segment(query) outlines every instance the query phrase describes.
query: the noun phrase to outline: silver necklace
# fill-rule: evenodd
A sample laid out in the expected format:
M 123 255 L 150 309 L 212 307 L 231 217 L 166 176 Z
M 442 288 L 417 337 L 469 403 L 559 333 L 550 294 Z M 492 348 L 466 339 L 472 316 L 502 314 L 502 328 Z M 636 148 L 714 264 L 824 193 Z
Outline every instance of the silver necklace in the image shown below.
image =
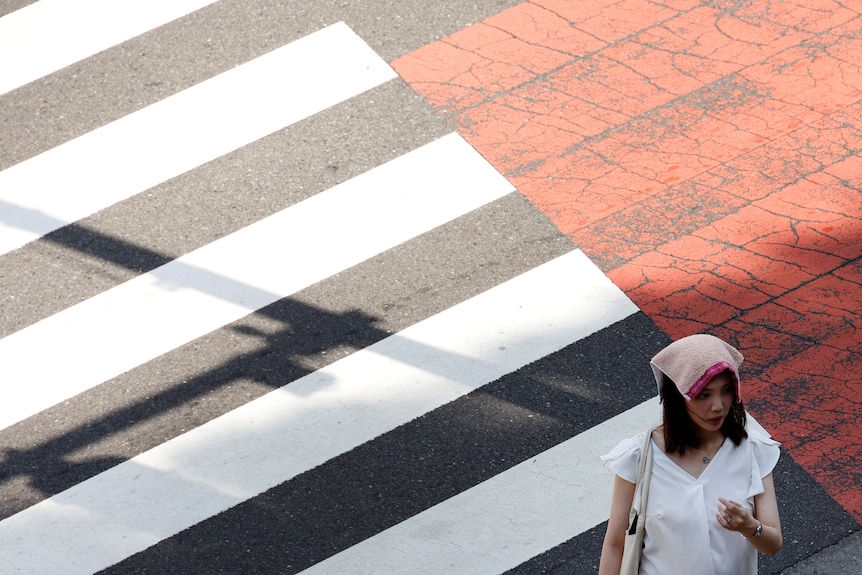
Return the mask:
M 707 455 L 703 455 L 702 460 L 703 463 L 708 465 L 714 456 L 712 457 L 711 457 Z M 709 453 L 709 451 L 706 452 Z

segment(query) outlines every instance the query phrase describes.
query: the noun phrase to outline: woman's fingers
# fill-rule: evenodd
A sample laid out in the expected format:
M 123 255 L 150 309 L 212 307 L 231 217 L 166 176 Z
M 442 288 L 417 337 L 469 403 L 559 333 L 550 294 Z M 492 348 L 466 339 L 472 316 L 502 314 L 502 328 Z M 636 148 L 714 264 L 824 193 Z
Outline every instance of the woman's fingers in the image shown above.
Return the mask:
M 729 530 L 738 531 L 747 523 L 749 512 L 743 507 L 735 501 L 719 498 L 718 514 L 716 516 L 720 525 Z

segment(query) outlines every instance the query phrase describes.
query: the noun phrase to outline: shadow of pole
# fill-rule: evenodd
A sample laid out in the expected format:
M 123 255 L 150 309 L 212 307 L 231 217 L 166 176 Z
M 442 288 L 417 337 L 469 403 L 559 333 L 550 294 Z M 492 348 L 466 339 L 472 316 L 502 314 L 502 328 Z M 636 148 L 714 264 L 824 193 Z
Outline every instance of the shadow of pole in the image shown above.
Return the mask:
M 146 432 L 148 423 L 185 405 L 192 405 L 203 397 L 224 389 L 241 379 L 259 384 L 259 390 L 279 388 L 311 372 L 302 362 L 302 358 L 343 347 L 359 349 L 391 335 L 375 326 L 375 319 L 359 311 L 331 313 L 289 298 L 257 311 L 284 326 L 274 333 L 263 333 L 240 327 L 229 328 L 264 341 L 264 345 L 249 353 L 242 354 L 186 381 L 175 381 L 143 401 L 138 401 L 51 437 L 36 445 L 22 448 L 19 442 L 27 440 L 5 431 L 0 436 L 6 445 L 0 455 L 0 491 L 5 491 L 15 483 L 24 482 L 31 495 L 23 500 L 12 500 L 4 496 L 0 516 L 6 517 L 31 505 L 39 499 L 62 491 L 164 441 L 163 437 L 154 438 L 151 432 L 132 448 L 126 447 L 122 457 L 87 458 L 83 461 L 71 461 L 68 456 L 113 436 L 117 437 L 133 429 Z M 237 405 L 222 405 L 222 411 L 228 411 Z M 241 402 L 249 401 L 249 396 L 243 396 Z
M 170 383 L 151 396 L 112 411 L 29 445 L 30 439 L 15 433 L 15 425 L 0 432 L 0 492 L 9 492 L 13 487 L 30 493 L 22 497 L 3 496 L 0 518 L 9 516 L 31 505 L 40 499 L 55 494 L 103 471 L 163 441 L 164 437 L 145 439 L 116 457 L 88 457 L 83 461 L 71 461 L 69 456 L 90 446 L 133 429 L 147 428 L 148 423 L 184 405 L 191 405 L 205 396 L 226 388 L 241 379 L 255 382 L 263 389 L 277 389 L 309 373 L 301 359 L 336 349 L 360 349 L 391 335 L 375 326 L 377 319 L 357 310 L 334 313 L 288 298 L 282 298 L 193 266 L 181 264 L 180 270 L 171 278 L 175 283 L 177 276 L 195 279 L 192 288 L 217 296 L 251 290 L 274 302 L 252 313 L 263 316 L 281 327 L 270 334 L 239 325 L 228 326 L 234 333 L 259 339 L 263 344 L 190 379 Z M 87 228 L 79 224 L 72 224 L 45 235 L 43 240 L 80 252 L 139 274 L 150 272 L 159 277 L 159 267 L 176 261 L 170 257 Z M 228 411 L 237 405 L 228 404 L 221 409 Z M 249 401 L 246 395 L 240 402 Z

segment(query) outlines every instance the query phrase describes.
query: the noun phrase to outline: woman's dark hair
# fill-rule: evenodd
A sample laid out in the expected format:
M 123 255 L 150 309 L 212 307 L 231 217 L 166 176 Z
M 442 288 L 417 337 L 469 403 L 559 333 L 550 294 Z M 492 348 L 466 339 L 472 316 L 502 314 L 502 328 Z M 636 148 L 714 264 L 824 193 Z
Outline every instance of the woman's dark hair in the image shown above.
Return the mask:
M 663 373 L 660 398 L 663 403 L 663 429 L 666 453 L 677 453 L 682 457 L 688 448 L 695 449 L 701 447 L 696 425 L 689 415 L 685 405 L 686 399 L 679 391 L 675 383 Z M 748 436 L 746 429 L 746 416 L 743 404 L 736 396 L 734 387 L 734 399 L 729 413 L 723 423 L 720 431 L 737 446 Z

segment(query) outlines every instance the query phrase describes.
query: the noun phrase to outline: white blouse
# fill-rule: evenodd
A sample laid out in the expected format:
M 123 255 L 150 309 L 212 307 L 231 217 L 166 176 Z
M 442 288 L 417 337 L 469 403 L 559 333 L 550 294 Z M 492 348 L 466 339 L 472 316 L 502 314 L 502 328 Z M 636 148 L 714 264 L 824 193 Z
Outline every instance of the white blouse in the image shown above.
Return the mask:
M 779 458 L 779 444 L 759 430 L 748 426 L 748 437 L 737 447 L 727 438 L 699 477 L 695 478 L 673 461 L 653 442 L 653 469 L 646 511 L 644 547 L 639 575 L 757 575 L 757 551 L 740 533 L 729 531 L 720 526 L 716 518 L 720 497 L 733 500 L 752 511 L 755 496 L 764 492 L 762 478 L 771 473 Z M 627 481 L 635 483 L 637 475 L 637 463 L 643 440 L 643 433 L 622 441 L 610 452 L 602 457 L 613 472 Z

